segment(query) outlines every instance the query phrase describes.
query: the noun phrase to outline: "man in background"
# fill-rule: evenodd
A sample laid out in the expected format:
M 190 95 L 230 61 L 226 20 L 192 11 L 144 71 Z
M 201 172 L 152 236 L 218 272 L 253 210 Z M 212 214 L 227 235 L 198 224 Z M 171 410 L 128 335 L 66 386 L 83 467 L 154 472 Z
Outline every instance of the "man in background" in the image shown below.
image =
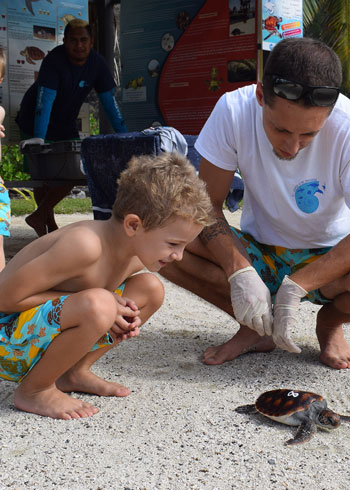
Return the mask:
M 84 21 L 75 18 L 65 26 L 63 44 L 54 48 L 44 59 L 41 65 L 37 81 L 28 89 L 23 98 L 16 121 L 20 129 L 22 138 L 26 145 L 33 138 L 42 143 L 46 140 L 50 142 L 66 140 L 79 139 L 79 134 L 77 126 L 77 119 L 81 106 L 92 89 L 95 89 L 102 105 L 115 132 L 126 132 L 126 128 L 115 97 L 115 83 L 112 75 L 103 57 L 92 49 L 92 28 Z M 65 196 L 71 192 L 73 185 L 67 182 L 65 185 L 52 187 L 40 187 L 34 189 L 34 195 L 38 208 L 26 218 L 26 222 L 41 236 L 58 228 L 54 215 L 54 208 Z

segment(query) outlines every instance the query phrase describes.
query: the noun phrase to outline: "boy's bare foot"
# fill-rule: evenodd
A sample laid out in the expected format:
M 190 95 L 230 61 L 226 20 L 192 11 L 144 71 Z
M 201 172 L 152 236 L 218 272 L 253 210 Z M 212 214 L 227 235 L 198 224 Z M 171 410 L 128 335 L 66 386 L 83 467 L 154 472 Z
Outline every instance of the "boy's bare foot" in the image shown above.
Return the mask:
M 98 409 L 90 404 L 81 400 L 75 399 L 64 393 L 59 390 L 54 386 L 42 391 L 29 393 L 20 385 L 16 390 L 14 396 L 14 404 L 19 409 L 28 412 L 57 419 L 62 419 L 66 420 L 83 418 L 91 416 L 97 413 Z
M 128 396 L 131 392 L 128 388 L 118 383 L 105 381 L 87 369 L 81 369 L 79 370 L 72 370 L 66 373 L 56 381 L 56 386 L 61 390 L 65 392 L 81 392 L 93 394 L 101 396 L 112 396 L 123 397 Z
M 275 345 L 271 337 L 261 337 L 253 330 L 245 326 L 241 326 L 237 333 L 227 342 L 218 346 L 214 346 L 210 347 L 204 352 L 202 360 L 205 364 L 212 365 L 220 365 L 227 361 L 231 361 L 240 355 L 247 352 L 269 352 L 275 349 Z
M 321 351 L 320 359 L 323 364 L 336 369 L 343 369 L 350 368 L 350 349 L 344 337 L 342 325 L 334 327 L 325 327 L 317 323 L 316 332 Z
M 43 236 L 43 235 L 47 234 L 47 228 L 46 223 L 38 219 L 37 217 L 33 216 L 35 214 L 33 213 L 25 218 L 26 223 L 31 227 L 32 227 L 39 237 Z

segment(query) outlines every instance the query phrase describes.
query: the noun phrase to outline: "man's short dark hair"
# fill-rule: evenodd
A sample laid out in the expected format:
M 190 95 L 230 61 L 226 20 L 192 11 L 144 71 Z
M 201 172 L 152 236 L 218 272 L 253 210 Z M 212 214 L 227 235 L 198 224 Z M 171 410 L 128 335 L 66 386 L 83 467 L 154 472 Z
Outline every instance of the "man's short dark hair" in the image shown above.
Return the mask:
M 272 89 L 272 84 L 271 75 L 277 75 L 281 78 L 311 86 L 330 86 L 340 88 L 342 81 L 342 66 L 338 57 L 335 52 L 324 43 L 318 40 L 310 38 L 289 38 L 279 42 L 273 49 L 268 58 L 264 68 L 263 77 L 263 88 L 264 100 L 268 105 L 272 106 L 276 96 Z M 302 98 L 296 102 L 307 107 L 313 105 L 311 100 L 307 98 Z
M 92 38 L 92 29 L 90 25 L 87 22 L 80 19 L 74 19 L 68 23 L 67 24 L 64 30 L 64 38 L 68 36 L 70 31 L 75 28 L 85 28 L 90 38 Z

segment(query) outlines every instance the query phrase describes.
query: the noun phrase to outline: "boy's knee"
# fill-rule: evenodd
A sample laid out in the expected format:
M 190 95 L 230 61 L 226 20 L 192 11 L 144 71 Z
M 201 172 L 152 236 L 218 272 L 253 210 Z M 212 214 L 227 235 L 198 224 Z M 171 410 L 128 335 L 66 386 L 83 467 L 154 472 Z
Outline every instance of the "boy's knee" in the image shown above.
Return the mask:
M 88 323 L 100 326 L 102 331 L 107 329 L 108 330 L 115 320 L 117 307 L 115 298 L 111 292 L 101 288 L 96 288 L 83 291 L 80 293 L 81 297 L 81 314 Z
M 150 300 L 154 305 L 157 309 L 163 304 L 165 293 L 163 284 L 155 275 L 151 274 L 147 274 L 147 284 L 146 286 L 149 293 L 149 298 Z
M 162 304 L 164 300 L 164 295 L 165 295 L 163 283 L 152 273 L 143 273 L 134 276 L 130 279 L 134 282 L 132 282 L 134 288 L 142 292 L 142 294 L 145 294 L 147 304 L 152 306 L 153 309 L 158 309 Z M 125 296 L 128 296 L 127 292 Z

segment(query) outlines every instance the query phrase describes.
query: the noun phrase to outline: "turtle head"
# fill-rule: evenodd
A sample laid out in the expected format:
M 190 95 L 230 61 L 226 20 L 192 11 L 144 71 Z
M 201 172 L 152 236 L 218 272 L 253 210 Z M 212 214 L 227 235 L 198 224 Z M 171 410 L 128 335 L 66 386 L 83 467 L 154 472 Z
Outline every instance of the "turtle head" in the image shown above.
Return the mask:
M 336 428 L 341 424 L 340 419 L 341 421 L 340 415 L 339 415 L 331 410 L 327 409 L 323 409 L 319 414 L 317 418 L 317 425 L 321 427 L 322 428 L 328 429 L 332 429 Z

